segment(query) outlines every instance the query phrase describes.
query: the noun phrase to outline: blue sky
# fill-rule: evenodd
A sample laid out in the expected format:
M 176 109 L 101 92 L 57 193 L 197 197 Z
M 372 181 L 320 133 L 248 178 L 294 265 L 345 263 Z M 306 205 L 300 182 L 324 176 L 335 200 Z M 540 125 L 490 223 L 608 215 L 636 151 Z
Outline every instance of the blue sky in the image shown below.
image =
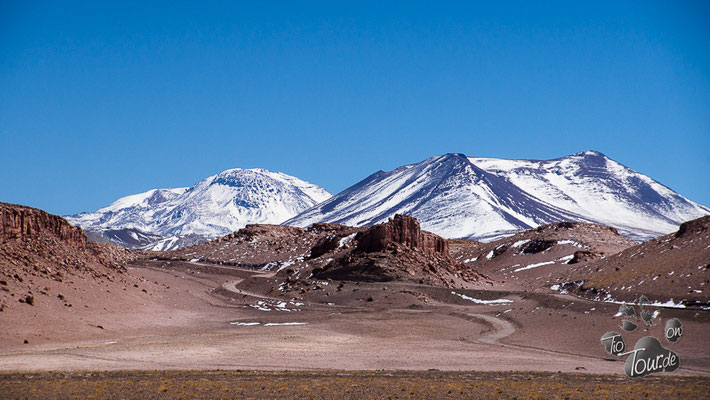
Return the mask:
M 95 210 L 122 196 L 154 188 L 186 186 L 225 169 L 260 167 L 292 174 L 336 193 L 379 169 L 387 170 L 437 154 L 456 152 L 474 156 L 547 159 L 593 148 L 697 201 L 710 206 L 710 5 L 707 1 L 577 2 L 351 2 L 240 4 L 236 2 L 6 2 L 0 4 L 0 201 L 27 204 L 62 215 Z

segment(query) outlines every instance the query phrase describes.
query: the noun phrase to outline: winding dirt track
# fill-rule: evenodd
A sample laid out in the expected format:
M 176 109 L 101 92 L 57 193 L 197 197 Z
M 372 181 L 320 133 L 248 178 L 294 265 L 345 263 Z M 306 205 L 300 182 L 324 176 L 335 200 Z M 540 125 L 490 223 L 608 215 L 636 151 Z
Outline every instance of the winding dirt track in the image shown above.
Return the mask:
M 222 288 L 228 291 L 236 294 L 241 295 L 263 299 L 283 301 L 283 299 L 279 299 L 277 298 L 246 291 L 243 290 L 236 287 L 239 283 L 243 282 L 244 279 L 235 279 L 237 280 L 232 280 L 221 285 Z
M 478 339 L 480 342 L 488 344 L 496 344 L 501 339 L 511 335 L 515 333 L 515 327 L 509 322 L 505 320 L 491 316 L 483 314 L 471 314 L 467 314 L 472 317 L 482 319 L 488 322 L 494 326 L 495 332 L 484 336 Z

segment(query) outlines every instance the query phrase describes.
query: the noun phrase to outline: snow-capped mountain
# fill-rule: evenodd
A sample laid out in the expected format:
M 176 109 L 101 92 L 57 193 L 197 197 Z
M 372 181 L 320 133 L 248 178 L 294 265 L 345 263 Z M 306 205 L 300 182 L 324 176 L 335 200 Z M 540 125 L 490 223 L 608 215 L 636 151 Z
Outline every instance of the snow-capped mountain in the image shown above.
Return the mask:
M 331 197 L 330 193 L 317 186 L 285 174 L 272 172 L 262 169 L 230 169 L 205 179 L 188 188 L 156 189 L 119 199 L 110 205 L 91 213 L 83 213 L 66 217 L 68 221 L 83 228 L 96 238 L 132 248 L 166 250 L 200 242 L 227 234 L 254 223 L 277 224 Z
M 545 224 L 562 221 L 578 221 L 599 223 L 616 227 L 623 234 L 637 240 L 643 240 L 674 231 L 680 223 L 710 214 L 710 209 L 693 202 L 655 181 L 626 167 L 596 151 L 589 151 L 551 160 L 511 160 L 468 157 L 461 154 L 448 154 L 434 157 L 387 172 L 379 171 L 340 193 L 287 221 L 286 225 L 307 226 L 315 222 L 328 222 L 359 226 L 380 223 L 398 213 L 417 217 L 424 229 L 448 238 L 468 238 L 487 241 Z

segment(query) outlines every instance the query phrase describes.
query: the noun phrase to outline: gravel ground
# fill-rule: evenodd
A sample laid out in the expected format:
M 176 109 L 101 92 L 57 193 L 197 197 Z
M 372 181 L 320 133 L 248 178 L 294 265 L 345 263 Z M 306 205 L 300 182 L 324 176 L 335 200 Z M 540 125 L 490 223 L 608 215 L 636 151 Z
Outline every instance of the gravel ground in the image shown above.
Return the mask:
M 710 399 L 710 380 L 705 377 L 681 376 L 653 376 L 633 380 L 615 375 L 568 373 L 400 371 L 217 371 L 124 371 L 102 372 L 56 372 L 0 374 L 0 399 L 89 399 L 93 398 L 138 399 L 273 399 L 278 398 L 301 399 L 324 399 L 345 398 L 368 399 L 440 399 L 463 398 L 542 399 Z

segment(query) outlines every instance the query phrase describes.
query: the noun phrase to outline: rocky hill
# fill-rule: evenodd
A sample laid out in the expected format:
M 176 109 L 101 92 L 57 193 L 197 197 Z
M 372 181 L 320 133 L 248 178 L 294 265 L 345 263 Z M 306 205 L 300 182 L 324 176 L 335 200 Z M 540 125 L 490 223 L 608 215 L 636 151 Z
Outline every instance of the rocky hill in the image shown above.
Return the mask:
M 477 272 L 450 258 L 448 244 L 446 240 L 429 232 L 422 231 L 417 220 L 411 217 L 397 214 L 393 219 L 366 229 L 356 234 L 353 239 L 355 244 L 353 250 L 336 258 L 327 253 L 319 256 L 331 259 L 322 267 L 313 271 L 313 275 L 318 278 L 341 280 L 370 281 L 412 281 L 448 287 L 460 287 L 468 282 L 476 282 L 483 279 Z M 331 243 L 344 239 L 331 238 Z
M 555 288 L 572 291 L 589 297 L 610 300 L 631 301 L 644 294 L 652 300 L 670 305 L 684 305 L 703 304 L 710 307 L 710 215 L 681 224 L 677 232 L 629 247 L 616 254 L 571 268 L 558 278 Z
M 71 307 L 84 306 L 88 307 L 94 296 L 99 295 L 109 298 L 108 291 L 119 293 L 129 286 L 135 285 L 138 281 L 126 274 L 126 263 L 140 257 L 140 254 L 115 246 L 88 242 L 85 234 L 81 229 L 70 224 L 61 217 L 33 208 L 19 205 L 0 203 L 0 312 L 0 324 L 6 323 L 29 313 L 49 313 L 56 317 L 70 311 Z M 120 301 L 115 294 L 112 299 Z
M 296 290 L 303 285 L 308 286 L 308 280 L 338 280 L 371 282 L 406 281 L 450 287 L 460 287 L 483 280 L 479 273 L 450 258 L 447 240 L 421 229 L 417 220 L 409 216 L 397 215 L 387 222 L 370 227 L 356 228 L 333 224 L 315 224 L 306 229 L 284 226 L 262 225 L 251 225 L 236 232 L 213 241 L 161 254 L 158 259 L 236 266 L 271 271 L 283 290 Z
M 614 228 L 595 224 L 575 222 L 561 222 L 542 226 L 488 243 L 484 243 L 466 240 L 450 240 L 451 254 L 453 258 L 509 287 L 538 288 L 550 281 L 552 278 L 576 265 L 607 257 L 638 244 L 623 236 Z

